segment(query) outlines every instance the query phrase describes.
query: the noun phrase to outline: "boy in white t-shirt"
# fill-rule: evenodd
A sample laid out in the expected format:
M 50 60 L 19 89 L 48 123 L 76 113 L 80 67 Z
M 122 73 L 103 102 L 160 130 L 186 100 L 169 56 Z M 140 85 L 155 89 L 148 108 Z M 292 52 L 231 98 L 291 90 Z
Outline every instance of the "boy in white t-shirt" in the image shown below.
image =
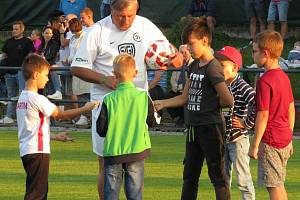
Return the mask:
M 49 101 L 45 96 L 38 94 L 38 89 L 43 89 L 48 81 L 49 67 L 50 67 L 49 63 L 40 56 L 35 54 L 31 54 L 24 59 L 22 68 L 27 87 L 22 91 L 17 104 L 17 115 L 18 131 L 20 154 L 26 174 L 26 191 L 24 199 L 28 200 L 47 199 L 50 146 L 50 117 L 65 119 L 73 118 L 80 115 L 81 113 L 89 111 L 96 107 L 99 103 L 95 102 L 89 102 L 83 107 L 66 111 L 62 111 L 54 104 Z

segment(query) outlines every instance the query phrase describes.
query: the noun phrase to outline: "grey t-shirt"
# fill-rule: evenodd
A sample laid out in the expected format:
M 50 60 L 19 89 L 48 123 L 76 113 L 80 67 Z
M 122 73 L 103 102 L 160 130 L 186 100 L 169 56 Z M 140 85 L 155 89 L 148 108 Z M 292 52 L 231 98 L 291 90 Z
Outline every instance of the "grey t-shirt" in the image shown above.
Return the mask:
M 219 98 L 216 91 L 214 87 L 215 84 L 225 81 L 221 64 L 215 59 L 212 59 L 207 65 L 199 67 L 199 61 L 195 60 L 191 65 L 188 72 L 188 76 L 191 82 L 189 91 L 188 102 L 187 106 L 189 123 L 190 125 L 195 126 L 207 124 L 211 124 L 222 123 L 221 110 L 220 112 Z

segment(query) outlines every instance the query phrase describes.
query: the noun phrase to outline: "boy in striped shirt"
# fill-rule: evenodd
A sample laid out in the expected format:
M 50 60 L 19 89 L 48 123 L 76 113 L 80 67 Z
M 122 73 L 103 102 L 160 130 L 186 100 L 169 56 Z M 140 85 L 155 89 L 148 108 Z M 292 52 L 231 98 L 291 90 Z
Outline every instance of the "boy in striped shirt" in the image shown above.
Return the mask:
M 241 78 L 238 73 L 239 70 L 242 65 L 242 56 L 238 50 L 230 46 L 226 46 L 215 53 L 215 56 L 219 61 L 223 67 L 224 73 L 225 81 L 234 98 L 234 106 L 226 110 L 223 109 L 223 114 L 225 119 L 226 127 L 225 163 L 225 170 L 228 177 L 229 186 L 231 185 L 232 175 L 232 168 L 234 169 L 237 175 L 237 185 L 242 194 L 242 200 L 255 200 L 255 195 L 254 188 L 249 165 L 250 158 L 249 158 L 248 154 L 250 143 L 249 144 L 248 130 L 254 126 L 255 114 L 253 108 L 251 112 L 248 111 L 250 107 L 253 107 L 255 100 L 255 93 L 254 89 Z

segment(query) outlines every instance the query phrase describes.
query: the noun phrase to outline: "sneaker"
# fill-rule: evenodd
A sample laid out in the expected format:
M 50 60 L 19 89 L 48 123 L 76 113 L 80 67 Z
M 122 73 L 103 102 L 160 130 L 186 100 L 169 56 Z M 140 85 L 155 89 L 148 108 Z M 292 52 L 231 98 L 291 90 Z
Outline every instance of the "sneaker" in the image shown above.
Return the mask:
M 7 105 L 9 103 L 6 101 L 0 101 L 0 104 Z
M 62 93 L 60 91 L 56 91 L 55 93 L 51 95 L 47 95 L 48 98 L 51 99 L 62 99 Z
M 0 123 L 3 124 L 10 124 L 14 123 L 14 120 L 13 119 L 6 116 L 2 119 L 0 119 Z
M 11 100 L 16 101 L 19 99 L 19 96 L 14 96 L 16 97 L 11 97 Z
M 75 123 L 75 125 L 84 126 L 84 125 L 88 125 L 88 120 L 86 116 L 82 115 L 81 115 L 79 120 Z

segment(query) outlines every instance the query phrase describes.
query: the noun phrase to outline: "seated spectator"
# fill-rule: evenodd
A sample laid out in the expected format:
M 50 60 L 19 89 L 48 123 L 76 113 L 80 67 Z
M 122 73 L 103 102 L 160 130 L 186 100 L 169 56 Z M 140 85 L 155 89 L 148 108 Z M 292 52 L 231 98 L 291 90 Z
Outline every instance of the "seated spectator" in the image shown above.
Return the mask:
M 85 8 L 87 7 L 86 1 L 84 0 L 60 0 L 59 9 L 61 11 L 66 15 L 70 14 L 74 14 L 78 17 L 80 16 L 80 12 Z
M 37 29 L 33 29 L 35 30 L 32 30 L 30 37 L 31 41 L 32 40 L 34 44 L 35 52 L 33 53 L 37 53 L 37 55 L 42 42 L 41 38 L 41 34 L 39 30 Z
M 6 65 L 10 67 L 20 67 L 22 64 L 25 57 L 30 53 L 35 51 L 33 43 L 30 39 L 24 36 L 25 26 L 22 21 L 15 21 L 12 26 L 12 37 L 5 41 L 3 47 L 2 46 L 3 57 L 6 58 Z M 7 70 L 4 76 L 7 90 L 7 94 L 8 98 L 14 98 L 12 97 L 18 98 L 17 87 L 20 93 L 25 87 L 25 83 L 22 71 L 11 70 Z M 16 103 L 12 101 L 9 101 L 7 107 L 6 113 L 4 118 L 0 119 L 0 123 L 9 124 L 14 122 L 13 118 L 16 108 Z
M 216 23 L 215 17 L 216 15 L 216 4 L 215 0 L 192 0 L 190 8 L 188 14 L 188 16 L 196 17 L 200 17 L 203 16 L 207 18 L 207 23 L 212 32 L 213 31 Z
M 300 41 L 298 41 L 294 44 L 294 48 L 289 52 L 288 57 L 288 61 L 293 64 L 300 64 Z
M 56 40 L 53 39 L 53 29 L 48 26 L 44 28 L 42 33 L 43 37 L 41 46 L 39 50 L 39 54 L 45 58 L 53 68 L 53 65 L 55 65 L 58 55 L 59 49 L 59 45 Z M 59 77 L 55 71 L 51 71 L 49 74 L 50 76 L 52 85 L 55 92 L 54 94 L 46 96 L 49 98 L 54 99 L 62 99 L 61 87 L 61 83 Z
M 280 33 L 283 39 L 285 39 L 288 29 L 287 17 L 288 13 L 289 4 L 289 0 L 271 0 L 269 7 L 267 22 L 268 20 L 268 29 L 271 30 L 275 30 L 275 22 L 278 17 L 281 26 L 281 30 Z
M 181 95 L 184 87 L 187 76 L 187 71 L 186 71 L 191 63 L 193 62 L 193 58 L 192 58 L 188 48 L 187 45 L 181 45 L 179 48 L 179 53 L 180 51 L 183 55 L 184 61 L 183 67 L 182 65 L 181 71 L 173 71 L 171 77 L 170 81 L 171 87 L 171 91 L 169 91 L 166 98 L 171 98 L 176 96 Z M 179 126 L 183 125 L 184 121 L 184 107 L 177 107 L 175 108 L 168 108 L 168 111 L 175 123 L 179 125 Z
M 70 40 L 69 46 L 70 52 L 70 54 L 68 58 L 68 63 L 71 64 L 79 46 L 83 38 L 84 33 L 83 30 L 80 20 L 76 18 L 75 18 L 69 21 L 69 28 L 73 35 Z M 76 100 L 77 99 L 81 100 L 90 101 L 89 97 L 90 95 L 90 83 L 84 81 L 73 75 L 72 80 L 72 89 L 73 95 L 77 96 Z M 79 120 L 74 124 L 79 125 L 88 125 L 88 119 L 86 115 L 82 113 Z M 74 96 L 73 99 L 75 99 Z
M 260 32 L 264 31 L 266 27 L 265 16 L 265 1 L 257 0 L 245 0 L 245 9 L 247 17 L 250 19 L 250 32 L 251 42 L 256 34 L 256 26 L 257 18 L 259 22 Z

